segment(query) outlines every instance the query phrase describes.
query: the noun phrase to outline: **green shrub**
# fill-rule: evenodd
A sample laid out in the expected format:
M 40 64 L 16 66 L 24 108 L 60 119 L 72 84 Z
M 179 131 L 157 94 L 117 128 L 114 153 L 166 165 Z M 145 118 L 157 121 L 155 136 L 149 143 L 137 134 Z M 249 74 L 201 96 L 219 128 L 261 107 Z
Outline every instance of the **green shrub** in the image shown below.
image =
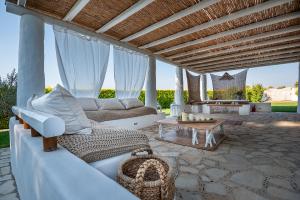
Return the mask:
M 111 89 L 102 89 L 100 92 L 98 99 L 99 98 L 114 98 L 115 96 L 115 90 Z
M 208 89 L 207 94 L 208 99 L 212 100 L 213 98 L 213 90 L 209 90 Z
M 157 99 L 162 108 L 170 108 L 170 104 L 174 102 L 174 90 L 157 90 Z M 100 93 L 99 98 L 114 98 L 115 96 L 115 90 L 111 89 L 102 89 Z M 145 103 L 145 91 L 143 90 L 140 95 L 139 98 L 141 101 Z M 187 102 L 188 98 L 188 92 L 186 91 L 184 91 L 184 101 Z
M 282 89 L 287 87 L 285 86 L 281 86 L 277 87 L 277 89 Z
M 53 88 L 51 86 L 47 86 L 44 90 L 45 94 L 50 93 L 51 92 Z
M 257 84 L 252 86 L 247 86 L 246 89 L 246 99 L 251 102 L 260 102 L 263 96 L 263 93 L 265 89 L 261 84 Z
M 16 105 L 17 82 L 17 74 L 15 70 L 14 68 L 13 71 L 9 74 L 7 74 L 7 78 L 3 79 L 2 80 L 0 76 L 0 129 L 6 129 L 8 128 L 9 118 L 14 115 L 13 114 L 11 110 L 12 106 Z

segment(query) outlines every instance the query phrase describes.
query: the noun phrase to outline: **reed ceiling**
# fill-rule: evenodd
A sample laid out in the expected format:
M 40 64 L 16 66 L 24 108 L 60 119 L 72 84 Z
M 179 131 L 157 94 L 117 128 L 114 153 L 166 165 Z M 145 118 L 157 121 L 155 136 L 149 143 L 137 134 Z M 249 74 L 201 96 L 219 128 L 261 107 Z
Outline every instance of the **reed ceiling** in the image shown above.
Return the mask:
M 131 45 L 158 55 L 180 66 L 202 72 L 206 72 L 255 66 L 269 64 L 281 63 L 279 58 L 284 62 L 290 62 L 300 61 L 300 0 L 225 0 L 151 0 L 142 7 L 143 2 L 136 0 L 91 0 L 81 8 L 80 8 L 74 17 L 68 22 L 110 37 L 116 40 L 123 41 Z M 79 0 L 27 0 L 24 8 L 65 21 L 69 12 L 77 6 Z M 113 25 L 108 26 L 120 16 L 124 17 Z M 18 4 L 18 0 L 7 0 L 7 2 Z M 122 16 L 126 12 L 132 14 Z M 187 11 L 194 8 L 193 12 Z M 110 27 L 101 31 L 106 26 Z M 266 48 L 272 48 L 268 52 Z M 163 21 L 163 26 L 159 23 Z M 171 19 L 176 16 L 176 19 Z

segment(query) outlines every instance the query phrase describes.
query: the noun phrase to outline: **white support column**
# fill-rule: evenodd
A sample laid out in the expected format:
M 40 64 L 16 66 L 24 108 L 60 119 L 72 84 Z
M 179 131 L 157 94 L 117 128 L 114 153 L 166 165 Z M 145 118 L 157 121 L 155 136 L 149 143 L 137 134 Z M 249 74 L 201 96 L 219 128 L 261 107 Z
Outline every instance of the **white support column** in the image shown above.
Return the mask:
M 44 25 L 43 21 L 35 16 L 25 14 L 21 17 L 20 24 L 19 47 L 18 70 L 17 95 L 17 105 L 22 107 L 26 106 L 28 98 L 35 94 L 43 94 L 45 86 L 44 65 Z
M 299 65 L 298 70 L 298 100 L 297 113 L 300 114 L 300 62 L 297 64 Z
M 184 104 L 183 91 L 184 93 L 183 88 L 183 69 L 180 67 L 176 67 L 176 71 L 175 82 L 176 86 L 175 87 L 175 93 L 174 97 L 175 103 L 176 105 L 180 105 L 183 106 Z
M 147 78 L 145 96 L 145 104 L 146 106 L 156 108 L 157 106 L 157 100 L 156 83 L 156 61 L 155 57 L 151 56 L 149 56 L 149 65 L 147 74 Z
M 202 74 L 201 77 L 201 85 L 200 83 L 201 87 L 201 100 L 207 100 L 207 78 L 206 74 Z

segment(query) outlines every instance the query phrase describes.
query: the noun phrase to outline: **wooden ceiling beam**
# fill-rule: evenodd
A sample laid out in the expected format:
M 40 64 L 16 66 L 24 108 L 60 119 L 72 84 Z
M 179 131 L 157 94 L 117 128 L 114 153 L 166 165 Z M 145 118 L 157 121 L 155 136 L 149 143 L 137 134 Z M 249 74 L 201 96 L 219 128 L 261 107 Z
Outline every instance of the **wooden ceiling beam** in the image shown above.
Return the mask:
M 238 57 L 240 58 L 236 57 L 231 59 L 222 60 L 215 62 L 207 63 L 203 64 L 203 66 L 208 67 L 212 66 L 219 65 L 229 64 L 235 62 L 251 60 L 254 61 L 252 60 L 268 57 L 275 56 L 279 56 L 284 54 L 288 54 L 299 53 L 300 51 L 300 43 L 298 43 L 298 47 L 290 49 L 280 50 L 272 52 L 263 53 L 259 53 L 255 55 L 250 56 Z M 191 67 L 193 68 L 192 64 L 191 66 L 187 66 L 187 67 Z
M 125 20 L 137 12 L 144 8 L 148 5 L 152 3 L 155 0 L 139 0 L 139 1 L 130 7 L 120 14 L 104 25 L 95 32 L 100 33 L 101 33 L 105 32 L 121 22 Z
M 272 1 L 268 1 L 264 3 L 259 4 L 255 6 L 250 7 L 230 14 L 207 22 L 179 32 L 161 39 L 154 41 L 142 46 L 139 47 L 142 48 L 148 48 L 159 45 L 178 38 L 206 29 L 210 28 L 211 27 L 225 23 L 229 21 L 235 20 L 239 18 L 247 16 L 261 11 L 274 7 L 285 4 L 286 3 L 291 2 L 291 0 L 274 0 Z M 161 52 L 156 52 L 159 53 Z
M 227 30 L 229 31 L 220 32 L 216 34 L 210 35 L 206 37 L 187 42 L 168 48 L 155 52 L 155 54 L 161 54 L 176 50 L 195 45 L 209 41 L 236 34 L 248 31 L 254 29 L 265 27 L 271 25 L 278 24 L 276 23 L 284 22 L 295 19 L 300 18 L 300 12 L 295 12 L 287 14 L 271 18 L 261 21 L 247 25 L 243 26 L 233 29 Z
M 285 28 L 273 31 L 271 31 L 247 37 L 244 37 L 236 40 L 226 41 L 228 42 L 218 43 L 218 44 L 200 48 L 185 52 L 177 54 L 172 55 L 167 57 L 169 59 L 173 59 L 177 61 L 187 61 L 192 60 L 192 57 L 190 57 L 178 59 L 177 58 L 194 54 L 201 53 L 211 50 L 221 48 L 228 46 L 238 45 L 243 43 L 248 42 L 254 41 L 260 39 L 267 39 L 272 36 L 279 36 L 283 34 L 291 33 L 293 32 L 300 31 L 300 25 L 294 25 L 296 26 L 292 26 Z
M 63 19 L 65 21 L 72 21 L 77 15 L 90 1 L 91 0 L 77 0 L 76 2 Z
M 219 68 L 204 70 L 197 70 L 197 73 L 207 73 L 216 72 L 225 71 L 241 69 L 252 68 L 258 67 L 262 67 L 274 65 L 284 64 L 298 62 L 300 61 L 300 58 L 296 57 L 297 58 L 283 59 L 279 61 L 264 62 L 257 64 L 251 64 L 240 66 L 242 65 L 236 66 L 229 66 L 225 68 Z
M 202 63 L 209 59 L 209 57 L 213 57 L 214 56 L 217 60 L 216 56 L 220 55 L 221 54 L 227 54 L 236 52 L 241 51 L 248 50 L 252 48 L 257 48 L 269 45 L 277 45 L 281 43 L 294 41 L 295 40 L 300 40 L 300 36 L 298 35 L 294 35 L 296 36 L 291 36 L 275 39 L 277 40 L 269 40 L 242 46 L 237 47 L 233 47 L 229 49 L 222 50 L 214 52 L 210 52 L 205 54 L 194 56 L 193 59 L 198 61 L 187 62 L 189 63 L 183 63 L 187 65 L 193 63 Z M 197 60 L 198 59 L 202 59 L 201 60 Z M 178 62 L 181 63 L 182 65 L 182 62 Z
M 284 55 L 268 57 L 258 59 L 254 60 L 253 59 L 249 61 L 241 61 L 229 63 L 230 64 L 216 65 L 207 67 L 205 66 L 200 66 L 191 68 L 191 69 L 196 70 L 208 70 L 218 68 L 225 69 L 229 66 L 243 66 L 245 65 L 259 63 L 264 62 L 279 61 L 285 59 L 296 58 L 300 59 L 300 52 L 298 52 L 296 53 L 288 54 Z
M 270 47 L 268 47 L 257 49 L 247 51 L 234 54 L 229 54 L 221 56 L 218 56 L 203 60 L 192 62 L 194 63 L 190 63 L 182 64 L 183 65 L 191 66 L 193 65 L 200 64 L 205 65 L 209 63 L 227 60 L 230 59 L 243 56 L 248 57 L 249 55 L 258 54 L 259 54 L 272 51 L 280 50 L 290 48 L 298 47 L 300 46 L 300 42 L 296 42 L 296 43 L 287 44 L 283 44 Z
M 184 17 L 192 14 L 208 7 L 221 1 L 222 0 L 203 0 L 192 6 L 178 12 L 168 17 L 149 26 L 144 29 L 133 34 L 121 40 L 122 41 L 126 42 L 130 41 L 147 34 L 166 25 L 171 23 Z

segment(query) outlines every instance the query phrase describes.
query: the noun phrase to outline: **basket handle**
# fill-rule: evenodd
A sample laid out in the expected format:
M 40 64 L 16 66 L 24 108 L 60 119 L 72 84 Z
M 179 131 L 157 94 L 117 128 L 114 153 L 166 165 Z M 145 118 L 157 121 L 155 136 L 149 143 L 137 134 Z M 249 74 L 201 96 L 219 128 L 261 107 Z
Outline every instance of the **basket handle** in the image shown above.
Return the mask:
M 137 172 L 137 174 L 134 182 L 135 184 L 134 193 L 139 197 L 140 197 L 144 179 L 145 173 L 150 166 L 154 166 L 156 169 L 159 175 L 161 183 L 161 193 L 162 199 L 163 199 L 167 197 L 167 193 L 166 180 L 167 178 L 165 170 L 163 166 L 158 160 L 152 159 L 148 159 L 141 165 L 140 166 Z
M 148 155 L 152 155 L 153 153 L 152 149 L 148 148 L 141 148 L 137 149 L 133 151 L 132 151 L 131 155 L 133 156 L 137 156 L 137 153 L 144 152 L 146 151 L 148 154 Z

